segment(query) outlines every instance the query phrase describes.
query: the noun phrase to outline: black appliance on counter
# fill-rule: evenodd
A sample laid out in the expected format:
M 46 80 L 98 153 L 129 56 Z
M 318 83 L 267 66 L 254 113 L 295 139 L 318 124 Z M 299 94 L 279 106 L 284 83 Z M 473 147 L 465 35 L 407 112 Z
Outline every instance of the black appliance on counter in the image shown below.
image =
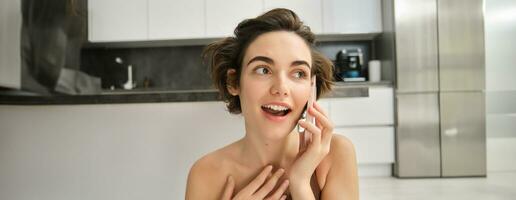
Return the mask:
M 356 48 L 352 49 L 343 49 L 338 52 L 336 56 L 335 65 L 335 76 L 336 80 L 348 82 L 365 81 L 364 64 L 364 56 L 361 48 Z

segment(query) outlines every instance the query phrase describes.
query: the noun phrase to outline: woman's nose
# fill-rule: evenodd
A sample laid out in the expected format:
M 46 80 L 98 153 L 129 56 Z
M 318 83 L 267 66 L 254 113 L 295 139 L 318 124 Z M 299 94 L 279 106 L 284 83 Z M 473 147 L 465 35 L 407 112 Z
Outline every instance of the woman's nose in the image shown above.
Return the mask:
M 272 95 L 287 96 L 288 96 L 288 89 L 286 81 L 286 80 L 287 79 L 280 76 L 275 78 L 272 85 L 271 90 Z

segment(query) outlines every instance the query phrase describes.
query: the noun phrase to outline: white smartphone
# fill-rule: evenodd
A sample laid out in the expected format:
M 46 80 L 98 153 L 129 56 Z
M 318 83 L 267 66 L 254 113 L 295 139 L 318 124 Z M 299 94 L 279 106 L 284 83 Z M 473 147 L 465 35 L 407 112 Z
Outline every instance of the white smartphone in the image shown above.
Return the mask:
M 315 117 L 309 114 L 307 111 L 308 108 L 313 106 L 313 104 L 316 100 L 317 94 L 316 80 L 316 76 L 314 76 L 312 77 L 311 88 L 311 94 L 306 105 L 302 115 L 301 118 L 313 124 L 315 124 Z M 298 132 L 302 134 L 304 134 L 304 143 L 306 146 L 309 142 L 310 143 L 311 138 L 311 134 L 302 127 L 298 125 Z

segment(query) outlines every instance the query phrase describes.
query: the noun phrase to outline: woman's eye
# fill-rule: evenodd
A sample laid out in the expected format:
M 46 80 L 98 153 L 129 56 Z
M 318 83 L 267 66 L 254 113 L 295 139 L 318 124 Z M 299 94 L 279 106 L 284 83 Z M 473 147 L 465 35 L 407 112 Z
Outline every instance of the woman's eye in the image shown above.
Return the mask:
M 257 67 L 259 68 L 255 69 L 255 72 L 259 74 L 268 74 L 269 72 L 269 70 L 267 68 L 263 67 Z
M 306 73 L 302 71 L 299 71 L 295 72 L 294 76 L 297 78 L 302 78 L 306 77 Z

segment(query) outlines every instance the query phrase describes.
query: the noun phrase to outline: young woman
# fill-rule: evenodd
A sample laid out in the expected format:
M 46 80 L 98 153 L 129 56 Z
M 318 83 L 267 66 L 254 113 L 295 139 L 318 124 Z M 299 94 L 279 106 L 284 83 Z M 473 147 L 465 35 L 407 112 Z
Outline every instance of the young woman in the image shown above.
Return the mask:
M 312 76 L 316 76 L 317 97 L 331 90 L 332 78 L 332 63 L 322 55 L 314 50 L 314 34 L 303 24 L 295 13 L 286 9 L 274 9 L 258 17 L 242 21 L 235 29 L 235 37 L 229 37 L 209 45 L 205 50 L 204 57 L 210 65 L 213 79 L 229 111 L 234 114 L 243 114 L 245 121 L 245 136 L 237 141 L 202 157 L 191 168 L 187 183 L 186 200 L 229 199 L 296 199 L 358 199 L 358 181 L 354 148 L 351 142 L 344 137 L 333 134 L 333 126 L 326 112 L 316 102 L 307 112 L 316 118 L 316 125 L 299 120 L 310 97 Z M 311 133 L 312 140 L 305 146 L 295 125 L 299 125 Z

